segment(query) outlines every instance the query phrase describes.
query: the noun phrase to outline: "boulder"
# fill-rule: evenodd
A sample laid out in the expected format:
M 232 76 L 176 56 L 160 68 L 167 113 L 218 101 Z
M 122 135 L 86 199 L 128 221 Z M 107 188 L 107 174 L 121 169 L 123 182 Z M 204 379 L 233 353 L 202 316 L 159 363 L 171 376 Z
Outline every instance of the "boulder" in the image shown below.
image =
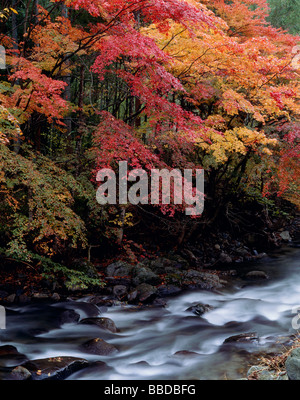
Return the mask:
M 133 285 L 137 286 L 143 283 L 147 283 L 151 285 L 155 285 L 160 283 L 162 281 L 161 280 L 158 275 L 155 274 L 151 269 L 147 267 L 142 264 L 138 264 L 133 268 L 132 273 L 132 277 L 133 275 L 132 281 Z
M 81 350 L 87 353 L 97 355 L 108 356 L 118 352 L 118 351 L 115 346 L 112 345 L 104 341 L 103 339 L 99 338 L 96 338 L 89 340 L 81 345 Z
M 75 311 L 71 309 L 67 309 L 60 314 L 59 319 L 59 324 L 62 325 L 68 323 L 76 323 L 79 321 L 80 317 L 80 315 Z
M 146 283 L 142 283 L 136 287 L 137 293 L 137 299 L 141 302 L 149 301 L 155 297 L 156 297 L 157 292 L 157 288 L 151 285 Z
M 300 348 L 295 348 L 297 349 L 292 350 L 285 363 L 286 370 L 289 380 L 300 380 Z
M 190 269 L 186 272 L 182 274 L 182 281 L 184 285 L 193 285 L 197 287 L 198 288 L 205 290 L 211 290 L 216 289 L 222 287 L 222 285 L 218 276 L 214 274 Z
M 207 304 L 198 303 L 198 304 L 192 306 L 185 310 L 188 311 L 189 311 L 198 316 L 201 316 L 207 312 L 211 311 L 215 308 L 214 307 Z
M 117 285 L 113 287 L 113 295 L 119 299 L 121 299 L 127 296 L 127 286 L 123 285 Z
M 222 263 L 228 263 L 228 264 L 233 262 L 232 258 L 227 253 L 223 252 L 222 251 L 219 257 L 219 261 Z
M 131 272 L 133 268 L 133 266 L 123 261 L 118 261 L 114 263 L 109 265 L 106 269 L 106 276 L 109 277 L 122 276 L 120 277 L 132 275 L 131 274 Z
M 170 284 L 166 284 L 168 285 L 162 285 L 158 287 L 158 294 L 163 297 L 166 296 L 170 296 L 180 293 L 182 289 L 177 286 Z
M 249 333 L 245 333 L 232 336 L 231 336 L 226 339 L 225 338 L 224 344 L 229 343 L 241 343 L 254 342 L 258 342 L 259 339 L 257 333 L 255 332 L 251 332 Z
M 268 275 L 263 271 L 251 271 L 246 274 L 246 278 L 253 279 L 268 279 Z
M 81 358 L 69 357 L 56 357 L 50 358 L 40 359 L 29 361 L 23 365 L 31 374 L 32 380 L 62 380 L 66 378 L 73 373 L 87 366 L 89 361 Z
M 30 379 L 32 375 L 30 371 L 22 366 L 18 366 L 11 371 L 8 377 L 9 380 L 17 380 L 19 381 L 26 380 Z
M 5 346 L 0 346 L 0 368 L 9 368 L 18 366 L 25 363 L 29 359 L 23 354 L 19 353 L 19 351 L 14 346 L 10 345 L 3 345 Z
M 102 317 L 103 318 L 87 318 L 80 321 L 80 324 L 96 325 L 102 329 L 104 329 L 108 330 L 113 333 L 115 333 L 117 332 L 117 328 L 115 324 L 111 319 Z

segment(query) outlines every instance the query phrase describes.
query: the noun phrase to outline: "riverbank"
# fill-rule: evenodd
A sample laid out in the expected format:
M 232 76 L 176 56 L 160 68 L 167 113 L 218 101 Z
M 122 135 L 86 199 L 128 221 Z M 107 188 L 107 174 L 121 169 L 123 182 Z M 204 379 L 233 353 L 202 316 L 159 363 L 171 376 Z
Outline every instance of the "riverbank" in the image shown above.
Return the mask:
M 289 223 L 268 235 L 273 238 L 273 244 L 263 251 L 258 241 L 250 237 L 243 241 L 235 239 L 227 232 L 212 233 L 205 241 L 195 246 L 187 246 L 181 250 L 155 253 L 149 257 L 141 256 L 139 262 L 133 264 L 121 259 L 99 263 L 95 262 L 91 263 L 85 259 L 73 260 L 72 269 L 82 271 L 91 278 L 100 278 L 105 285 L 101 287 L 91 287 L 84 289 L 77 285 L 72 285 L 66 278 L 61 276 L 46 278 L 43 273 L 43 265 L 40 263 L 34 266 L 27 263 L 17 263 L 9 259 L 1 259 L 0 268 L 0 304 L 6 305 L 15 304 L 27 304 L 32 302 L 65 300 L 69 297 L 80 298 L 92 293 L 100 304 L 112 305 L 121 302 L 125 304 L 152 304 L 158 306 L 164 306 L 164 298 L 188 290 L 198 289 L 209 290 L 217 290 L 229 284 L 244 263 L 253 264 L 254 271 L 249 271 L 249 280 L 261 280 L 268 279 L 267 275 L 260 271 L 256 271 L 254 264 L 261 260 L 284 245 L 298 246 L 295 242 L 299 237 L 300 227 L 300 218 L 298 217 Z

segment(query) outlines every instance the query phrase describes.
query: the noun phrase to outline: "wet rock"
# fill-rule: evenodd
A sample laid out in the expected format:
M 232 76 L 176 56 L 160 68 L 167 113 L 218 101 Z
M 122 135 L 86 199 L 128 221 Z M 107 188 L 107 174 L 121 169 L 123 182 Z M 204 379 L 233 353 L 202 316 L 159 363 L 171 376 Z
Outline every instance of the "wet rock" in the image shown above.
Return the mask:
M 237 254 L 243 257 L 250 256 L 250 254 L 249 250 L 248 250 L 244 248 L 237 248 L 235 251 Z
M 183 358 L 193 358 L 201 356 L 200 354 L 195 352 L 184 350 L 179 350 L 181 351 L 177 351 L 173 356 Z
M 138 290 L 136 289 L 132 291 L 128 294 L 128 301 L 130 302 L 134 302 L 137 298 L 138 294 Z
M 106 276 L 109 277 L 122 276 L 120 277 L 132 275 L 131 274 L 131 272 L 133 268 L 133 266 L 125 262 L 121 261 L 118 261 L 114 263 L 109 265 L 106 269 Z
M 78 313 L 71 309 L 69 309 L 62 312 L 59 318 L 59 324 L 62 325 L 68 323 L 76 323 L 79 321 L 80 317 L 80 316 Z
M 97 317 L 99 314 L 99 308 L 94 304 L 86 302 L 82 302 L 78 301 L 76 302 L 71 301 L 69 302 L 60 302 L 52 304 L 52 307 L 64 308 L 68 310 L 73 310 L 80 315 L 81 318 L 93 317 Z
M 241 343 L 254 342 L 258 342 L 259 339 L 257 333 L 255 332 L 251 332 L 249 333 L 245 333 L 232 336 L 226 339 L 225 338 L 224 344 L 229 343 Z
M 246 274 L 246 278 L 253 279 L 268 279 L 268 275 L 263 271 L 251 271 Z
M 117 285 L 113 287 L 113 295 L 117 297 L 119 299 L 121 299 L 127 296 L 127 290 L 128 292 L 127 286 L 123 285 Z
M 141 264 L 138 264 L 133 268 L 132 273 L 133 276 L 132 281 L 133 285 L 137 286 L 143 283 L 147 283 L 153 285 L 159 284 L 161 280 L 160 280 L 159 276 L 154 273 L 150 268 L 146 267 Z
M 247 378 L 250 380 L 285 380 L 287 375 L 283 372 L 278 375 L 275 370 L 270 370 L 265 366 L 258 365 L 254 365 L 248 370 L 247 374 Z
M 188 270 L 187 272 L 182 274 L 182 283 L 185 285 L 193 285 L 198 288 L 206 290 L 211 290 L 216 289 L 222 287 L 222 285 L 218 276 L 210 273 L 197 271 L 198 270 Z
M 19 352 L 16 347 L 15 347 L 11 345 L 5 345 L 0 347 L 0 368 L 8 368 L 15 367 L 21 365 L 27 361 L 28 361 L 28 358 L 23 354 L 19 353 Z
M 34 293 L 32 297 L 33 297 L 34 300 L 49 300 L 50 296 L 48 293 Z
M 136 287 L 137 293 L 137 299 L 141 302 L 149 301 L 155 297 L 157 293 L 157 288 L 151 285 L 146 283 L 142 283 Z
M 167 303 L 164 299 L 160 298 L 156 298 L 156 300 L 155 298 L 152 305 L 155 307 L 165 307 Z
M 118 331 L 116 326 L 114 322 L 111 319 L 102 317 L 104 318 L 87 318 L 80 321 L 80 325 L 81 324 L 95 325 L 103 329 L 109 330 L 110 332 L 115 333 Z
M 215 308 L 214 307 L 207 304 L 198 303 L 198 304 L 192 306 L 185 310 L 191 312 L 198 316 L 201 316 L 207 312 L 211 311 Z
M 182 289 L 177 286 L 171 284 L 169 285 L 162 285 L 158 287 L 158 294 L 163 297 L 166 296 L 170 296 L 180 293 Z
M 18 366 L 12 370 L 8 377 L 9 380 L 27 380 L 31 378 L 31 374 L 27 369 L 22 366 Z
M 223 252 L 220 254 L 219 261 L 222 263 L 232 263 L 233 261 L 232 259 L 227 253 Z
M 264 253 L 261 253 L 257 254 L 256 258 L 259 259 L 261 259 L 269 256 L 267 254 L 263 252 Z
M 54 357 L 50 358 L 40 359 L 29 361 L 23 365 L 31 374 L 32 380 L 61 380 L 66 378 L 73 373 L 87 366 L 89 361 L 81 358 L 71 357 Z
M 82 351 L 86 352 L 86 353 L 105 356 L 108 356 L 118 352 L 118 351 L 115 346 L 112 345 L 104 341 L 103 339 L 99 338 L 94 338 L 82 344 L 81 347 Z
M 12 294 L 10 295 L 6 298 L 6 302 L 9 303 L 14 303 L 16 299 L 16 294 Z
M 300 380 L 300 348 L 295 348 L 297 349 L 292 350 L 286 361 L 285 366 L 286 370 L 289 380 Z
M 56 301 L 60 301 L 60 299 L 61 299 L 59 294 L 55 292 L 54 292 L 51 297 L 52 300 Z
M 16 347 L 11 345 L 2 345 L 4 346 L 0 346 L 0 356 L 4 355 L 15 354 L 20 354 Z

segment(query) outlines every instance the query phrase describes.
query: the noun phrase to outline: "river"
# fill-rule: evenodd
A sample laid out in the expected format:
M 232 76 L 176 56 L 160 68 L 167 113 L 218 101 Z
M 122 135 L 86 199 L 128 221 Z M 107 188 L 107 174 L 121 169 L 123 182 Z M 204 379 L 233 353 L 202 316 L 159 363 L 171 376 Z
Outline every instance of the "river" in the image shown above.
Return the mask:
M 292 309 L 300 304 L 300 249 L 289 248 L 255 264 L 239 267 L 239 275 L 231 280 L 230 284 L 217 292 L 211 292 L 195 290 L 173 297 L 168 297 L 166 307 L 142 308 L 121 305 L 98 309 L 95 305 L 92 315 L 111 318 L 120 330 L 116 333 L 100 330 L 97 326 L 69 323 L 58 326 L 54 324 L 56 309 L 67 306 L 77 311 L 82 319 L 90 315 L 87 298 L 60 304 L 33 304 L 10 307 L 7 311 L 7 329 L 0 331 L 1 344 L 10 344 L 15 346 L 30 359 L 63 356 L 81 357 L 90 360 L 100 360 L 105 362 L 105 366 L 86 368 L 73 374 L 67 379 L 112 380 L 133 380 L 238 379 L 242 377 L 260 352 L 277 351 L 280 347 L 277 342 L 285 342 L 287 336 L 297 333 L 291 323 L 296 314 Z M 109 356 L 100 356 L 88 355 L 79 350 L 79 345 L 86 340 L 99 336 L 119 349 L 119 353 Z M 260 339 L 243 343 L 224 343 L 225 339 L 233 335 L 255 331 Z M 201 303 L 212 305 L 213 309 L 200 317 L 187 310 L 192 304 Z M 269 280 L 251 281 L 245 279 L 246 272 L 254 269 L 264 271 L 269 275 Z

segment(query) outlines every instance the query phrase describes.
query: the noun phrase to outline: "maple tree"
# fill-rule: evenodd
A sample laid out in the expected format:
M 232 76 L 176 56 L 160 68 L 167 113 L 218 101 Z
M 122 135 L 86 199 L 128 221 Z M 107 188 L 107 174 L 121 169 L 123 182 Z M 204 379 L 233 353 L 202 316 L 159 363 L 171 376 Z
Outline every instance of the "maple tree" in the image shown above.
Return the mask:
M 2 200 L 2 224 L 9 233 L 1 236 L 9 256 L 29 259 L 33 253 L 52 260 L 60 257 L 69 246 L 74 252 L 113 240 L 128 252 L 132 252 L 124 231 L 139 225 L 146 230 L 147 214 L 163 222 L 157 228 L 182 243 L 205 226 L 213 225 L 223 214 L 231 224 L 235 219 L 234 213 L 228 212 L 232 204 L 254 198 L 259 204 L 282 197 L 299 207 L 299 68 L 294 52 L 300 39 L 268 23 L 269 8 L 266 0 L 200 0 L 96 0 L 29 0 L 25 3 L 15 0 L 12 8 L 6 7 L 2 13 L 0 39 L 6 50 L 7 69 L 1 72 L 0 91 L 0 177 Z M 117 161 L 127 160 L 131 168 L 144 168 L 148 173 L 152 168 L 205 169 L 205 193 L 208 202 L 202 217 L 185 218 L 183 205 L 144 207 L 130 205 L 99 208 L 95 199 L 97 170 L 106 167 L 117 168 Z

